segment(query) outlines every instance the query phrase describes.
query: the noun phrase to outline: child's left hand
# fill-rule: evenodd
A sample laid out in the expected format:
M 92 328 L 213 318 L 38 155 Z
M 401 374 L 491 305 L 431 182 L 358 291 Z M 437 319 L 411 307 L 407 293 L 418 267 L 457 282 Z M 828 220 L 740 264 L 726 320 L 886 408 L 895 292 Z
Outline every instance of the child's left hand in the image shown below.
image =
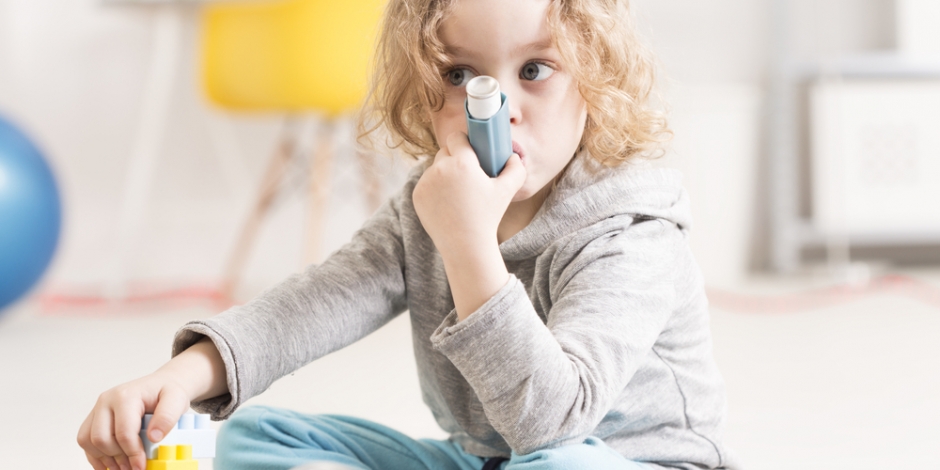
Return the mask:
M 525 181 L 526 171 L 518 155 L 513 153 L 498 177 L 492 179 L 482 169 L 465 133 L 456 131 L 448 136 L 431 165 L 420 178 L 413 192 L 413 200 L 416 212 L 422 224 L 443 256 L 473 253 L 491 243 L 497 247 L 497 231 L 500 222 L 513 198 Z

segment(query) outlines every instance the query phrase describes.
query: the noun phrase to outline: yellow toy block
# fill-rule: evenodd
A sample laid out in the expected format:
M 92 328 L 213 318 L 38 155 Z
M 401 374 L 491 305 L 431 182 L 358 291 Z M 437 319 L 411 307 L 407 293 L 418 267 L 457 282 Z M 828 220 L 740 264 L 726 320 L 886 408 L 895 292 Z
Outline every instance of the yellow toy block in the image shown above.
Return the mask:
M 157 453 L 157 459 L 147 460 L 146 470 L 198 470 L 198 461 L 192 459 L 192 445 L 176 445 L 174 446 L 159 446 Z

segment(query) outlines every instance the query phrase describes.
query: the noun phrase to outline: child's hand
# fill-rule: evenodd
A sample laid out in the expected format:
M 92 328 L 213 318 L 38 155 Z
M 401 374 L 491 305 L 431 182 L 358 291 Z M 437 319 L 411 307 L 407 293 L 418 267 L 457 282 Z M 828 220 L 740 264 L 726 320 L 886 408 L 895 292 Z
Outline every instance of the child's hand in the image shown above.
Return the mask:
M 88 460 L 96 470 L 131 470 L 145 470 L 146 459 L 139 433 L 143 416 L 146 412 L 153 412 L 153 417 L 147 431 L 151 442 L 158 442 L 173 429 L 175 423 L 189 408 L 189 394 L 181 385 L 160 370 L 152 374 L 116 387 L 101 394 L 93 409 L 80 427 L 77 440 L 85 452 Z
M 80 428 L 77 439 L 91 465 L 97 470 L 145 470 L 146 459 L 139 433 L 144 413 L 154 414 L 147 429 L 147 435 L 151 442 L 159 442 L 171 431 L 180 418 L 189 408 L 191 402 L 223 395 L 228 392 L 225 366 L 217 347 L 207 338 L 203 338 L 169 361 L 154 373 L 116 387 L 103 393 Z
M 482 169 L 465 133 L 456 132 L 449 135 L 434 159 L 433 163 L 420 178 L 413 192 L 414 205 L 419 219 L 441 253 L 445 256 L 450 253 L 472 252 L 483 243 L 496 243 L 497 229 L 502 218 L 514 196 L 525 182 L 526 174 L 525 168 L 516 154 L 512 155 L 497 178 L 490 178 Z
M 498 177 L 492 179 L 483 171 L 465 133 L 455 132 L 448 137 L 435 157 L 433 164 L 424 172 L 413 192 L 414 206 L 420 221 L 441 254 L 459 320 L 463 320 L 482 305 L 506 283 L 509 277 L 498 246 L 497 232 L 500 223 L 515 195 L 526 181 L 526 171 L 518 155 L 513 154 Z

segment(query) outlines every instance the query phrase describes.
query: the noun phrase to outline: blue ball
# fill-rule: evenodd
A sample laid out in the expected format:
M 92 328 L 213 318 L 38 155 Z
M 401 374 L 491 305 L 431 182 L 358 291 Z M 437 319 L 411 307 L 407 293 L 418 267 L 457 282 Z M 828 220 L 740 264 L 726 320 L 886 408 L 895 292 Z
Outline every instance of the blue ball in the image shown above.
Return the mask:
M 27 137 L 7 121 L 0 117 L 0 311 L 24 295 L 39 279 L 50 263 L 58 243 L 61 223 L 61 209 L 59 193 L 53 174 L 40 152 Z

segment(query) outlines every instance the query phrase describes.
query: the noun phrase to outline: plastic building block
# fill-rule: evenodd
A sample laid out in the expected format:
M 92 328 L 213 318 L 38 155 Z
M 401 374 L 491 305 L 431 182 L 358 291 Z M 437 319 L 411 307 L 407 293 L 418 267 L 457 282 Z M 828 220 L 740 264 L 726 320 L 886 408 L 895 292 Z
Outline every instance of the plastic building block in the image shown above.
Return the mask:
M 146 414 L 143 420 L 140 433 L 147 459 L 157 459 L 158 447 L 180 445 L 186 445 L 191 446 L 193 459 L 210 459 L 215 457 L 215 430 L 211 428 L 209 415 L 188 413 L 183 415 L 170 432 L 158 443 L 151 442 L 145 433 L 152 418 L 152 414 Z
M 198 462 L 192 458 L 192 446 L 188 445 L 176 445 L 170 446 L 162 445 L 158 447 L 156 459 L 147 460 L 146 470 L 198 470 Z

